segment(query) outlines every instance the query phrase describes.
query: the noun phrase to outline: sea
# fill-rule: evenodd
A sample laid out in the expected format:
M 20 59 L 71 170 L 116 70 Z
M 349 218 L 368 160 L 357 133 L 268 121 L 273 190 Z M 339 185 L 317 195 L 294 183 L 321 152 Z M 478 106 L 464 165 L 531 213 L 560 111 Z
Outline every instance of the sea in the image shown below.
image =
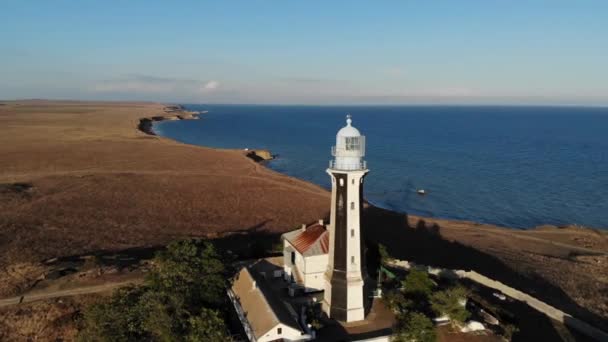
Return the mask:
M 330 178 L 326 173 L 337 131 L 344 126 L 347 113 L 352 115 L 353 125 L 366 136 L 366 159 L 370 172 L 366 178 L 365 198 L 374 205 L 393 210 L 422 216 L 473 221 L 514 228 L 525 229 L 547 224 L 560 226 L 573 224 L 608 230 L 608 107 L 478 106 L 283 106 L 253 105 L 185 105 L 187 110 L 208 112 L 200 115 L 200 120 L 164 121 L 155 124 L 154 129 L 157 134 L 185 143 L 220 148 L 242 149 L 267 148 L 278 157 L 266 165 L 273 170 L 314 183 L 330 190 Z M 427 195 L 418 195 L 418 189 L 424 189 Z

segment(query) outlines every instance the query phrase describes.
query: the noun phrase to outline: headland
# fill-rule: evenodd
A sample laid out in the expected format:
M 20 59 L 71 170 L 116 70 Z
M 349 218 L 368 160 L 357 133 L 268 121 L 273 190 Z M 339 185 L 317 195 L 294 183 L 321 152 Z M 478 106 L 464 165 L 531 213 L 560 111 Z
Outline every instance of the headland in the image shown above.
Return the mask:
M 274 172 L 246 157 L 246 151 L 215 149 L 183 144 L 150 134 L 154 118 L 175 120 L 192 118 L 181 108 L 152 103 L 50 101 L 3 101 L 0 110 L 0 251 L 0 295 L 4 297 L 23 292 L 49 273 L 48 259 L 161 246 L 180 237 L 218 237 L 234 235 L 248 236 L 250 240 L 272 238 L 303 223 L 328 217 L 329 192 L 318 186 Z M 366 206 L 364 232 L 370 241 L 383 243 L 397 257 L 440 267 L 474 270 L 535 295 L 549 303 L 606 330 L 608 325 L 608 236 L 605 232 L 579 227 L 540 227 L 525 231 L 469 222 L 418 217 Z

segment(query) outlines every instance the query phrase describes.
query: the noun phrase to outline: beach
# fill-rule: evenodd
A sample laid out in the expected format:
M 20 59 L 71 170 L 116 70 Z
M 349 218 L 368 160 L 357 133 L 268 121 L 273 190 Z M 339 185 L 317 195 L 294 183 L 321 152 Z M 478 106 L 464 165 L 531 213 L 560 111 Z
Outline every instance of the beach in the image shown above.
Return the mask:
M 173 240 L 186 237 L 219 237 L 231 234 L 266 234 L 273 236 L 328 216 L 330 195 L 324 188 L 273 171 L 246 157 L 244 151 L 208 148 L 184 144 L 144 132 L 138 128 L 143 118 L 178 115 L 159 103 L 83 102 L 33 100 L 29 101 L 3 101 L 0 110 L 0 296 L 5 297 L 24 291 L 48 271 L 43 261 L 53 258 L 127 249 L 161 246 Z M 471 269 L 513 286 L 608 331 L 608 234 L 601 231 L 576 227 L 560 228 L 549 226 L 522 231 L 471 222 L 427 218 L 402 214 L 367 206 L 364 232 L 370 241 L 384 243 L 396 257 L 447 268 Z

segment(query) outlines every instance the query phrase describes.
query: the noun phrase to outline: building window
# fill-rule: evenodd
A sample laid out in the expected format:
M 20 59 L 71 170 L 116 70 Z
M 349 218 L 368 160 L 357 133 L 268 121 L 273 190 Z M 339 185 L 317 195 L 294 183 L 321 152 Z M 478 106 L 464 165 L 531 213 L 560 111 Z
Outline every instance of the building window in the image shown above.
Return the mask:
M 277 334 L 280 335 L 282 334 L 282 328 L 278 327 L 280 328 L 277 328 Z
M 291 254 L 291 264 L 294 265 L 295 263 L 296 256 L 295 252 L 292 251 Z
M 354 264 L 355 262 L 355 257 L 353 256 L 351 256 L 351 263 Z
M 359 137 L 346 137 L 345 145 L 345 149 L 349 151 L 353 150 L 360 150 L 360 141 Z
M 355 202 L 351 202 L 351 210 L 354 210 L 355 208 Z
M 351 229 L 351 237 L 354 237 L 355 232 L 354 229 Z
M 355 179 L 352 179 L 351 183 L 354 185 L 355 183 Z

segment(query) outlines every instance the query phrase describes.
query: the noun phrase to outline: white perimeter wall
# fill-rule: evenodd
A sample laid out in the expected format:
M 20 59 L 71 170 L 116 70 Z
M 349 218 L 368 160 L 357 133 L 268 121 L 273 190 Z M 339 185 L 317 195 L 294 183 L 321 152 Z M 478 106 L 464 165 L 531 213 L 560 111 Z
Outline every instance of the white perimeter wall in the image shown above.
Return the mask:
M 310 336 L 305 334 L 304 336 L 301 331 L 293 328 L 289 326 L 279 323 L 278 325 L 271 329 L 265 334 L 257 339 L 258 342 L 263 342 L 274 341 L 279 339 L 283 339 L 289 341 L 294 341 L 309 340 Z M 281 328 L 281 334 L 278 334 L 278 328 Z

